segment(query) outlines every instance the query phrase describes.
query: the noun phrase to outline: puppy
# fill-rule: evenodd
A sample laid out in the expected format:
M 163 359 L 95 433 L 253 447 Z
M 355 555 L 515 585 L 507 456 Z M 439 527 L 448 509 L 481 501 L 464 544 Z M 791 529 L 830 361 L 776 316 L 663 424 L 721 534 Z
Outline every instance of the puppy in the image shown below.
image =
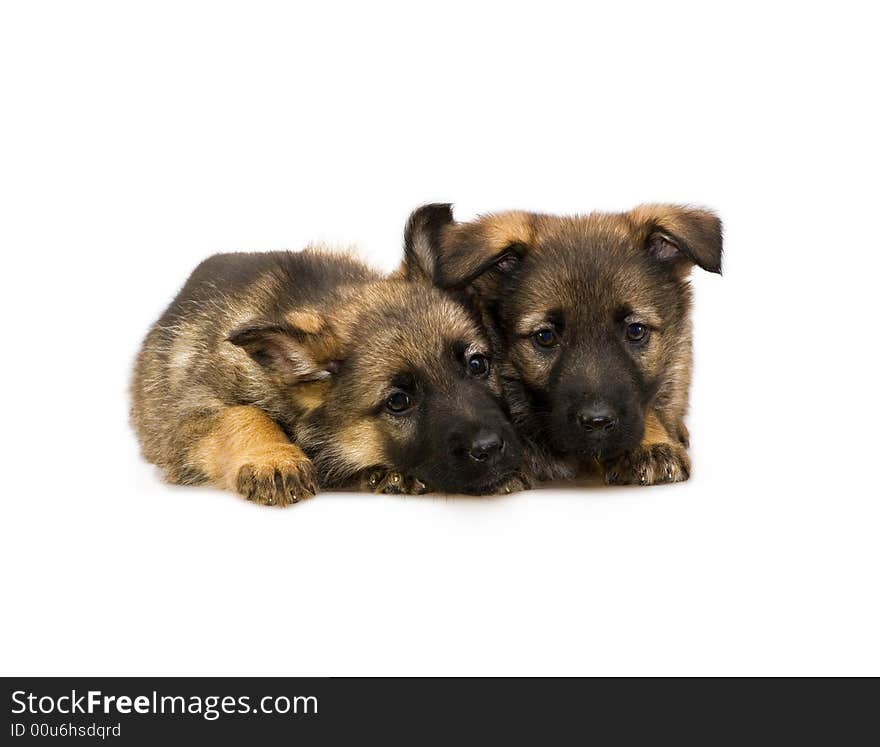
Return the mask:
M 523 451 L 502 407 L 501 385 L 489 355 L 489 343 L 475 318 L 462 306 L 429 284 L 379 275 L 351 257 L 309 249 L 299 253 L 221 254 L 210 258 L 197 267 L 179 294 L 149 332 L 137 357 L 132 386 L 131 420 L 146 459 L 162 468 L 167 481 L 182 484 L 208 483 L 233 490 L 260 504 L 284 506 L 314 494 L 321 487 L 360 484 L 374 491 L 419 493 L 431 490 L 481 494 L 523 487 L 516 473 Z
M 520 436 L 527 445 L 532 472 L 543 480 L 569 477 L 586 465 L 598 466 L 608 484 L 652 484 L 687 480 L 692 467 L 686 450 L 690 439 L 684 422 L 692 369 L 689 273 L 695 265 L 710 272 L 721 273 L 722 231 L 721 221 L 709 211 L 674 205 L 644 205 L 625 213 L 561 217 L 514 211 L 484 216 L 472 222 L 455 223 L 449 205 L 425 205 L 412 215 L 404 272 L 431 278 L 438 287 L 463 293 L 479 311 L 492 335 L 505 395 Z

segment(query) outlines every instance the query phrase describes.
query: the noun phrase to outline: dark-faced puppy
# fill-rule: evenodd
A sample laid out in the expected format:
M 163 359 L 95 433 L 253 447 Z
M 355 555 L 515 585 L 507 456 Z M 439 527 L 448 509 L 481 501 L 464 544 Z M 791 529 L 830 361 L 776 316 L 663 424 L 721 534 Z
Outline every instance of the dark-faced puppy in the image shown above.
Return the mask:
M 502 405 L 501 383 L 491 361 L 489 341 L 473 316 L 462 305 L 428 285 L 414 285 L 403 280 L 386 279 L 358 289 L 332 318 L 342 361 L 320 405 L 303 413 L 293 428 L 294 438 L 312 458 L 326 484 L 343 484 L 352 474 L 369 469 L 368 485 L 375 489 L 377 479 L 390 491 L 424 492 L 425 487 L 437 491 L 480 494 L 521 488 L 514 471 L 521 463 L 522 449 Z M 385 476 L 377 466 L 393 473 Z
M 708 211 L 673 205 L 643 205 L 627 213 L 561 217 L 521 212 L 499 213 L 466 223 L 454 223 L 449 205 L 428 205 L 411 215 L 406 265 L 432 278 L 439 287 L 466 292 L 480 311 L 493 336 L 506 395 L 516 426 L 531 448 L 532 468 L 541 479 L 570 476 L 586 462 L 598 462 L 608 483 L 652 484 L 689 478 L 688 434 L 684 421 L 691 375 L 690 270 L 695 265 L 711 272 L 720 272 L 722 248 L 721 222 Z
M 361 482 L 375 491 L 420 493 L 429 490 L 477 493 L 507 491 L 522 486 L 515 474 L 522 455 L 518 440 L 503 410 L 500 383 L 489 357 L 489 343 L 473 315 L 449 296 L 427 284 L 379 276 L 353 258 L 312 250 L 300 252 L 218 255 L 203 262 L 147 337 L 138 358 L 132 389 L 132 419 L 146 458 L 163 468 L 168 481 L 180 483 L 210 482 L 265 504 L 286 505 L 325 487 Z

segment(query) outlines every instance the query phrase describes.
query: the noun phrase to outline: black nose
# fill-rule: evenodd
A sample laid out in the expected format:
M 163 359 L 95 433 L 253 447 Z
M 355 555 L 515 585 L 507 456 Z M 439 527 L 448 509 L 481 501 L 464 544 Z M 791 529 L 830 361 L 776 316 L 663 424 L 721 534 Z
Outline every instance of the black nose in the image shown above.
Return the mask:
M 500 435 L 496 432 L 484 430 L 480 430 L 476 435 L 471 443 L 469 454 L 472 459 L 479 462 L 484 462 L 499 455 L 503 450 L 505 445 L 503 440 Z
M 617 426 L 618 420 L 615 412 L 609 408 L 603 405 L 587 407 L 580 410 L 577 415 L 577 419 L 580 426 L 589 433 L 598 435 L 604 432 L 610 432 Z

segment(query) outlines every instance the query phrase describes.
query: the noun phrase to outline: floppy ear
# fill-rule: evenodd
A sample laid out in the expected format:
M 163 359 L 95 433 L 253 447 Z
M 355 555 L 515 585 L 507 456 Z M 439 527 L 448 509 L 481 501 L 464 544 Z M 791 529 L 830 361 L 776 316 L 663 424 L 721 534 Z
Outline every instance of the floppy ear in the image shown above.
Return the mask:
M 337 351 L 337 340 L 323 319 L 312 312 L 295 312 L 278 321 L 255 319 L 233 330 L 227 337 L 227 341 L 241 348 L 258 364 L 285 384 L 294 384 L 327 379 L 338 371 L 340 362 L 334 355 Z
M 719 218 L 711 211 L 675 205 L 642 205 L 633 210 L 629 215 L 644 229 L 645 250 L 657 260 L 674 268 L 688 269 L 693 264 L 713 273 L 721 274 L 722 252 L 722 224 Z
M 410 216 L 405 227 L 404 240 L 404 277 L 408 280 L 435 284 L 441 251 L 441 233 L 445 226 L 453 224 L 452 204 L 444 203 L 431 203 L 417 208 Z
M 532 242 L 534 233 L 534 214 L 512 211 L 482 216 L 474 222 L 453 223 L 443 228 L 440 233 L 440 244 L 434 278 L 438 286 L 451 289 L 464 288 L 491 270 L 499 277 L 512 273 Z

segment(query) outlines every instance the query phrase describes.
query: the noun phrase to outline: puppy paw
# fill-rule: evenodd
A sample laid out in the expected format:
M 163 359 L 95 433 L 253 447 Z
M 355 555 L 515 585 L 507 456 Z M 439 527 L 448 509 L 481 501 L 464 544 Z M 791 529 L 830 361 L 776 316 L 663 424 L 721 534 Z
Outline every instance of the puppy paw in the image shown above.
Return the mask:
M 690 476 L 690 460 L 684 448 L 677 444 L 660 443 L 643 445 L 603 465 L 604 479 L 608 485 L 650 485 L 686 481 Z
M 428 491 L 426 484 L 416 478 L 407 476 L 399 472 L 382 468 L 376 468 L 365 473 L 361 482 L 361 488 L 379 494 L 397 494 L 420 495 Z
M 533 482 L 531 477 L 526 473 L 521 471 L 517 471 L 510 477 L 501 483 L 492 493 L 497 495 L 504 494 L 508 494 L 531 489 Z
M 237 474 L 236 487 L 237 491 L 250 501 L 264 505 L 283 507 L 315 495 L 318 488 L 312 463 L 295 447 L 282 447 L 257 457 L 241 466 Z

